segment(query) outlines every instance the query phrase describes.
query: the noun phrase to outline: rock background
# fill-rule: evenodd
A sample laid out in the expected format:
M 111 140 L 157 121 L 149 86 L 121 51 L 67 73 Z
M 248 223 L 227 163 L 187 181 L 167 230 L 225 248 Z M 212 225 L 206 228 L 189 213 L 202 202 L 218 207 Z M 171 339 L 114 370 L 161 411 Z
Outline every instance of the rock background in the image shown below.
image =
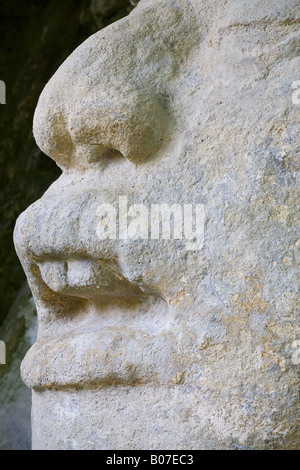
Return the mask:
M 31 392 L 21 382 L 19 370 L 20 363 L 30 344 L 34 342 L 36 325 L 35 310 L 26 282 L 24 273 L 14 249 L 12 235 L 15 222 L 19 214 L 34 201 L 40 197 L 52 181 L 58 177 L 60 172 L 55 163 L 44 156 L 35 143 L 32 133 L 32 122 L 34 110 L 39 96 L 46 83 L 59 66 L 77 46 L 93 33 L 129 13 L 132 8 L 128 0 L 40 0 L 25 0 L 21 3 L 14 0 L 3 0 L 1 4 L 0 39 L 1 48 L 0 77 L 6 84 L 6 105 L 0 105 L 0 162 L 1 166 L 0 183 L 1 187 L 0 196 L 0 339 L 6 341 L 7 353 L 7 365 L 0 368 L 0 449 L 30 449 L 30 400 Z

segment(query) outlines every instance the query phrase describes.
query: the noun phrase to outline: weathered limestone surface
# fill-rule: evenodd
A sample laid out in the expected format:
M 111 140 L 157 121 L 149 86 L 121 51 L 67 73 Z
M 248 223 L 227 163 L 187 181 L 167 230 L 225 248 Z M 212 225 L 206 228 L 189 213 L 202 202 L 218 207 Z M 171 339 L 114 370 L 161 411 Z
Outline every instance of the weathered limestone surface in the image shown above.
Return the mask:
M 297 351 L 300 332 L 297 266 L 300 241 L 297 223 L 299 172 L 299 106 L 293 98 L 292 83 L 300 78 L 299 38 L 300 0 L 275 1 L 142 0 L 130 15 L 90 37 L 68 58 L 44 88 L 34 116 L 34 133 L 38 146 L 61 166 L 62 175 L 41 198 L 19 217 L 15 231 L 15 245 L 33 293 L 39 316 L 38 340 L 22 362 L 22 378 L 33 391 L 33 448 L 40 449 L 296 449 L 299 445 L 298 412 L 299 369 Z M 129 204 L 202 204 L 205 208 L 205 239 L 202 249 L 188 250 L 184 240 L 124 238 L 101 240 L 96 228 L 108 222 L 99 215 L 99 204 L 116 205 L 125 195 Z

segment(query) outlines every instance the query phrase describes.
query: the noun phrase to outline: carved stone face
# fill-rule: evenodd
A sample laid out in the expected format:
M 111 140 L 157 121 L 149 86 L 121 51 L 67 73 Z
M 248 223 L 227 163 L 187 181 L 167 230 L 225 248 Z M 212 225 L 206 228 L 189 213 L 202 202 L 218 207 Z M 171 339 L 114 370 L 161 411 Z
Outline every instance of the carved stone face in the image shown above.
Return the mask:
M 160 442 L 162 448 L 258 448 L 294 445 L 296 393 L 286 392 L 285 383 L 292 389 L 296 382 L 295 366 L 288 355 L 295 335 L 293 308 L 296 293 L 288 270 L 292 270 L 292 259 L 280 240 L 292 247 L 296 240 L 293 225 L 284 233 L 287 217 L 292 220 L 295 204 L 285 195 L 294 182 L 290 173 L 296 154 L 296 111 L 290 103 L 290 80 L 299 65 L 295 50 L 297 31 L 297 2 L 283 2 L 275 8 L 274 2 L 200 1 L 143 0 L 128 17 L 93 35 L 71 54 L 45 87 L 34 116 L 34 133 L 38 146 L 62 168 L 62 175 L 41 198 L 19 217 L 15 231 L 15 245 L 33 293 L 39 316 L 39 338 L 22 363 L 22 378 L 34 390 L 33 411 L 33 431 L 35 448 L 154 448 Z M 187 226 L 191 219 L 193 209 L 195 243 L 187 237 Z M 160 204 L 168 220 L 161 218 L 161 232 L 156 211 Z M 278 308 L 288 321 L 287 325 L 278 316 Z M 280 433 L 276 413 L 280 413 Z

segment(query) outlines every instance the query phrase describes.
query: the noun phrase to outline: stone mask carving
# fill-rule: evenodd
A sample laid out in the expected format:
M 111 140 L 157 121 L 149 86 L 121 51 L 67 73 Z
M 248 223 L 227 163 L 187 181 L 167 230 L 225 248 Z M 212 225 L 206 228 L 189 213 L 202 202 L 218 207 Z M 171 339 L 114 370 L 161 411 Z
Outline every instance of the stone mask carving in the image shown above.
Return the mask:
M 33 447 L 38 448 L 294 448 L 296 440 L 297 374 L 291 355 L 297 334 L 295 313 L 296 289 L 293 278 L 294 262 L 292 251 L 297 240 L 295 218 L 294 169 L 297 149 L 298 109 L 291 102 L 291 80 L 298 78 L 299 1 L 275 2 L 172 0 L 142 0 L 129 16 L 93 35 L 71 54 L 47 84 L 39 100 L 34 117 L 34 136 L 39 147 L 59 164 L 63 174 L 40 199 L 19 216 L 15 231 L 15 244 L 35 300 L 39 318 L 39 338 L 22 363 L 22 378 L 33 391 Z M 185 237 L 185 216 L 190 209 L 204 208 L 204 224 L 198 226 L 201 244 L 191 247 Z M 168 220 L 160 219 L 162 232 L 153 236 L 153 214 L 160 204 Z M 163 235 L 165 224 L 170 222 L 170 231 Z

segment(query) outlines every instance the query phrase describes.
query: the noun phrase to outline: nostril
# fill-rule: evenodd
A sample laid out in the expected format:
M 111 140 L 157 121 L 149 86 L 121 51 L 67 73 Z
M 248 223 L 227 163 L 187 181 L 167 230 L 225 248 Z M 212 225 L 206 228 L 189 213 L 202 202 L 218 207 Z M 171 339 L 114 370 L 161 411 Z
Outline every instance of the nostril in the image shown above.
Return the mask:
M 113 148 L 109 148 L 105 149 L 100 146 L 94 146 L 91 151 L 89 156 L 87 158 L 88 163 L 100 163 L 105 166 L 111 163 L 121 163 L 126 159 L 122 153 L 118 150 Z

